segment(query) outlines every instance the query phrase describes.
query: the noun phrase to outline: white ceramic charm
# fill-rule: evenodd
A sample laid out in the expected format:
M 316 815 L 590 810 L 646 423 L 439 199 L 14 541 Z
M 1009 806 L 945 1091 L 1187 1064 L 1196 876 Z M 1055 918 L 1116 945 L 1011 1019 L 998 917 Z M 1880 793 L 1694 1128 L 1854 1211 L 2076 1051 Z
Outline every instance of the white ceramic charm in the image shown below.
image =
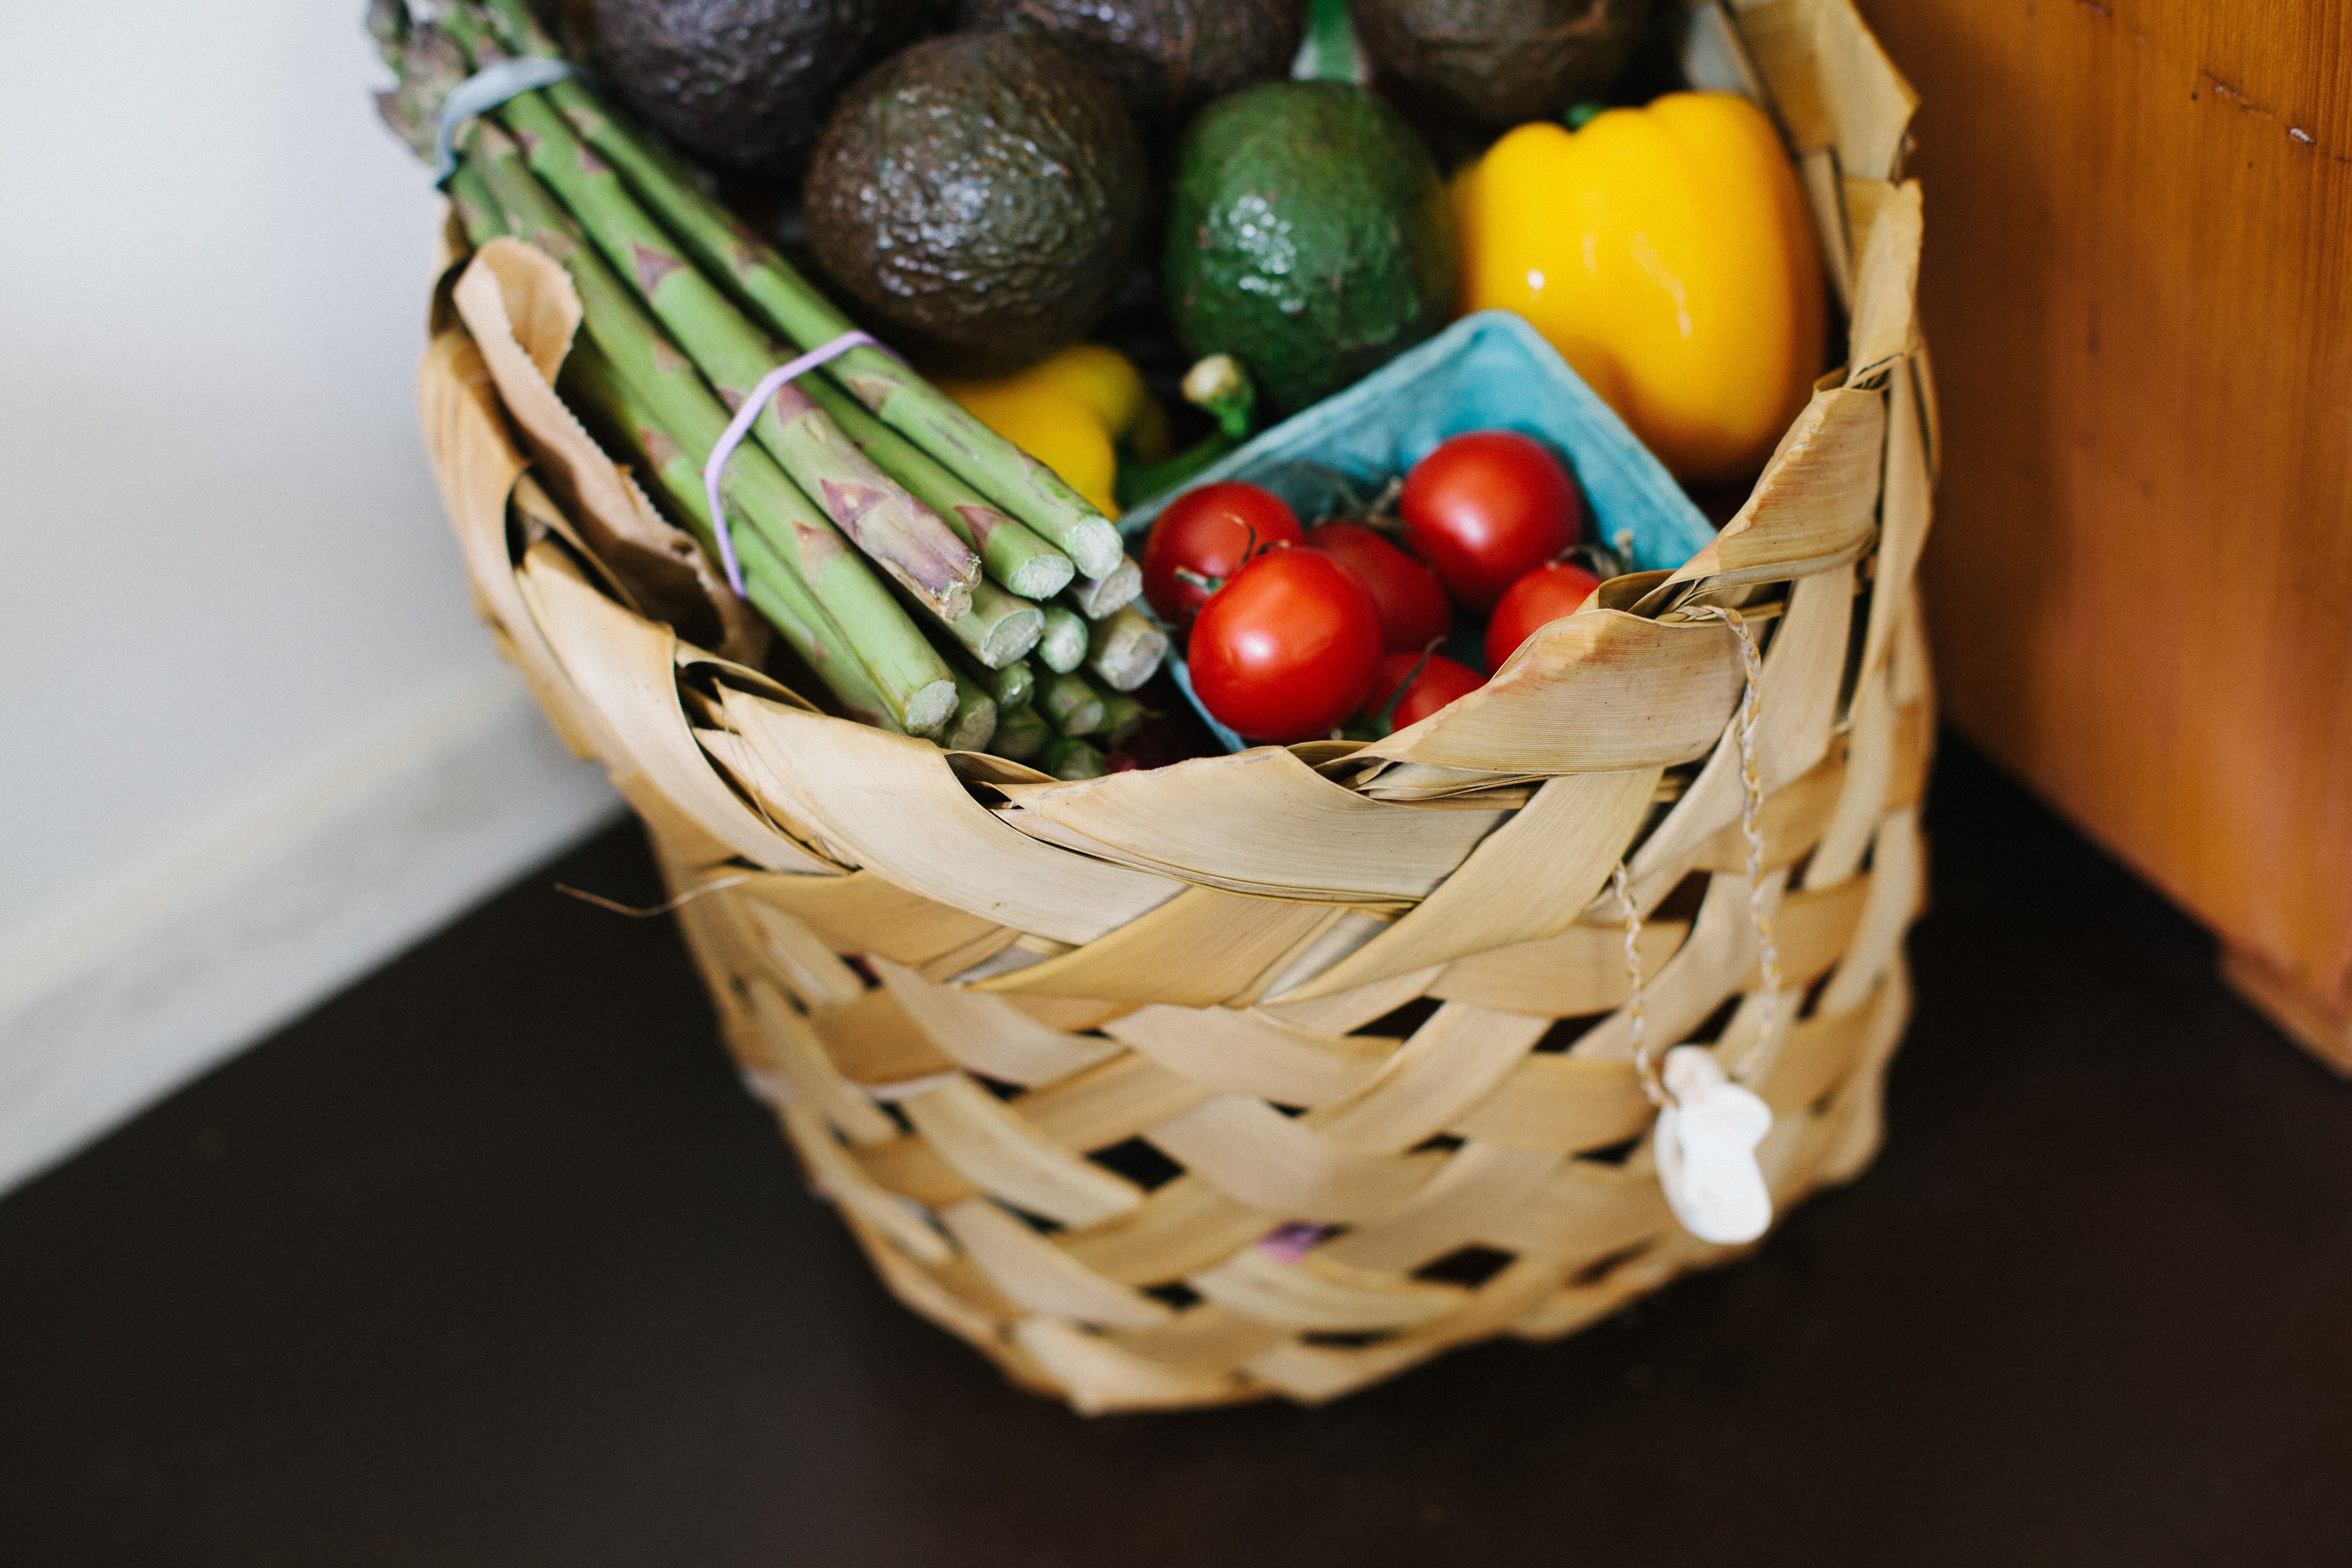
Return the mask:
M 1671 1049 L 1663 1059 L 1661 1078 L 1671 1099 L 1657 1116 L 1654 1152 L 1661 1184 L 1673 1214 L 1685 1228 L 1700 1240 L 1721 1245 L 1743 1243 L 1760 1237 L 1771 1221 L 1771 1198 L 1754 1151 L 1771 1127 L 1771 1112 L 1761 1098 L 1728 1079 L 1712 1053 L 1701 1047 L 1685 1045 Z

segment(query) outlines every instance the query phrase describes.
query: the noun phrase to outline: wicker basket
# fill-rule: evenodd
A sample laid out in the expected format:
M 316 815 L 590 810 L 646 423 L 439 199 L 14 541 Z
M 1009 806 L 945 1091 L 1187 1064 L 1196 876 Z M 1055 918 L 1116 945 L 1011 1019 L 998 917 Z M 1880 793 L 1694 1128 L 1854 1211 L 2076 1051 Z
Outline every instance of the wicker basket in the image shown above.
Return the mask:
M 1912 575 L 1929 520 L 1934 410 L 1914 309 L 1920 195 L 1898 177 L 1911 98 L 1843 0 L 1697 11 L 1693 73 L 1762 82 L 1797 146 L 1850 329 L 1848 368 L 1823 380 L 1740 514 L 1688 565 L 1607 584 L 1602 605 L 1549 627 L 1515 673 L 1381 745 L 1270 748 L 1075 784 L 826 717 L 755 670 L 761 637 L 549 389 L 578 314 L 553 264 L 448 267 L 421 380 L 426 437 L 484 616 L 573 750 L 602 759 L 646 824 L 731 1047 L 893 1292 L 1030 1385 L 1088 1411 L 1334 1397 L 1471 1339 L 1565 1334 L 1681 1273 L 1735 1255 L 1684 1233 L 1662 1201 L 1633 1058 L 1618 864 L 1647 919 L 1639 951 L 1652 1040 L 1711 1039 L 1734 1060 L 1757 1036 L 1759 980 L 1734 712 L 1744 692 L 1739 642 L 1705 606 L 1738 606 L 1765 642 L 1756 744 L 1767 890 L 1790 1017 L 1756 1086 L 1776 1115 L 1760 1153 L 1778 1211 L 1863 1167 L 1876 1148 L 1882 1074 L 1908 1016 L 1902 938 L 1923 897 L 1917 808 L 1933 732 L 1929 671 Z

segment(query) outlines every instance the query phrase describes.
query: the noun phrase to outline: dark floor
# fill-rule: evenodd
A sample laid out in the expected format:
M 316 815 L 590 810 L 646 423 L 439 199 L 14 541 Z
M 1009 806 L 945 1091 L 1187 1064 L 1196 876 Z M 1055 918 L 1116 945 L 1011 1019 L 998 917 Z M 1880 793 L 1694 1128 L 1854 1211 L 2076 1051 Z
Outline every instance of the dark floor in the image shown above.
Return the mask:
M 2216 985 L 2208 939 L 1954 745 L 1935 784 L 1935 908 L 1915 938 L 1919 1018 L 1892 1076 L 1889 1146 L 1858 1185 L 1814 1200 L 1750 1262 L 1689 1281 L 1567 1342 L 1472 1348 L 1333 1407 L 1084 1420 L 1004 1387 L 981 1358 L 888 1300 L 827 1213 L 804 1194 L 769 1119 L 739 1091 L 673 929 L 605 914 L 551 892 L 552 879 L 650 902 L 655 878 L 635 829 L 609 833 L 0 1205 L 0 1562 L 11 1564 L 1521 1564 L 2095 1565 L 2352 1564 L 2352 1088 L 2323 1072 Z

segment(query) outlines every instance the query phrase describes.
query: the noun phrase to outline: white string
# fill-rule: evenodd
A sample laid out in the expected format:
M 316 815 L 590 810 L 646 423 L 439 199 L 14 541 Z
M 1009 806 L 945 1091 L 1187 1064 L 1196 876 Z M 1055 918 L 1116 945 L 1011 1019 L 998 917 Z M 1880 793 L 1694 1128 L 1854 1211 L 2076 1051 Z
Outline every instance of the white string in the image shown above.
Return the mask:
M 1637 1077 L 1645 1097 L 1655 1106 L 1664 1106 L 1670 1100 L 1653 1062 L 1646 1035 L 1643 973 L 1638 944 L 1643 924 L 1638 908 L 1631 895 L 1627 866 L 1621 858 L 1612 873 L 1612 889 L 1624 914 L 1623 954 L 1628 981 L 1628 997 L 1624 1006 L 1632 1037 Z
M 1736 634 L 1741 647 L 1744 689 L 1734 724 L 1740 756 L 1742 791 L 1741 828 L 1745 843 L 1749 918 L 1757 941 L 1762 987 L 1758 1037 L 1742 1059 L 1742 1069 L 1758 1063 L 1780 1020 L 1780 994 L 1783 984 L 1773 926 L 1772 901 L 1763 880 L 1764 840 L 1760 819 L 1763 795 L 1757 736 L 1760 709 L 1761 658 L 1749 626 L 1737 610 L 1707 605 L 1692 612 L 1696 618 L 1720 618 Z M 1612 888 L 1624 917 L 1623 953 L 1628 981 L 1627 1014 L 1637 1075 L 1644 1094 L 1655 1105 L 1664 1106 L 1673 1098 L 1657 1073 L 1647 1036 L 1643 975 L 1638 944 L 1643 921 L 1632 893 L 1627 864 L 1621 858 L 1612 874 Z
M 703 472 L 706 497 L 722 563 L 730 586 L 739 598 L 745 595 L 745 583 L 731 539 L 731 531 L 720 496 L 720 482 L 726 465 L 767 403 L 783 385 L 856 346 L 879 344 L 866 332 L 852 330 L 768 372 L 741 402 L 706 461 Z
M 1738 611 L 1724 606 L 1705 606 L 1695 614 L 1722 619 L 1739 639 L 1745 681 L 1737 723 L 1743 789 L 1741 825 L 1745 843 L 1750 921 L 1757 939 L 1762 985 L 1758 1037 L 1741 1061 L 1743 1068 L 1759 1060 L 1780 1020 L 1782 979 L 1774 933 L 1770 894 L 1763 880 L 1764 840 L 1760 821 L 1763 793 L 1756 737 L 1760 707 L 1761 658 L 1750 628 Z

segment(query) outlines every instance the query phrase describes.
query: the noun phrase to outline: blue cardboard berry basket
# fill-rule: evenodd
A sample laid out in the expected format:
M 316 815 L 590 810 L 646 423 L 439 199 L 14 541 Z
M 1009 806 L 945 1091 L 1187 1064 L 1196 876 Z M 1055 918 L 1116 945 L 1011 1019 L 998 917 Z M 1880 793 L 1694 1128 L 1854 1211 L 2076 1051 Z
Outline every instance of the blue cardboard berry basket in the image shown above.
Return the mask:
M 1512 429 L 1546 442 L 1569 464 L 1586 503 L 1591 538 L 1618 550 L 1631 570 L 1675 569 L 1711 541 L 1715 531 L 1659 462 L 1524 318 L 1491 310 L 1468 316 L 1356 384 L 1267 430 L 1182 488 L 1227 479 L 1256 484 L 1276 493 L 1307 522 L 1345 503 L 1367 501 L 1447 437 L 1473 430 Z M 1118 524 L 1135 553 L 1160 510 L 1180 489 L 1129 510 Z M 1178 685 L 1230 752 L 1250 745 L 1202 710 L 1181 657 L 1170 660 Z

